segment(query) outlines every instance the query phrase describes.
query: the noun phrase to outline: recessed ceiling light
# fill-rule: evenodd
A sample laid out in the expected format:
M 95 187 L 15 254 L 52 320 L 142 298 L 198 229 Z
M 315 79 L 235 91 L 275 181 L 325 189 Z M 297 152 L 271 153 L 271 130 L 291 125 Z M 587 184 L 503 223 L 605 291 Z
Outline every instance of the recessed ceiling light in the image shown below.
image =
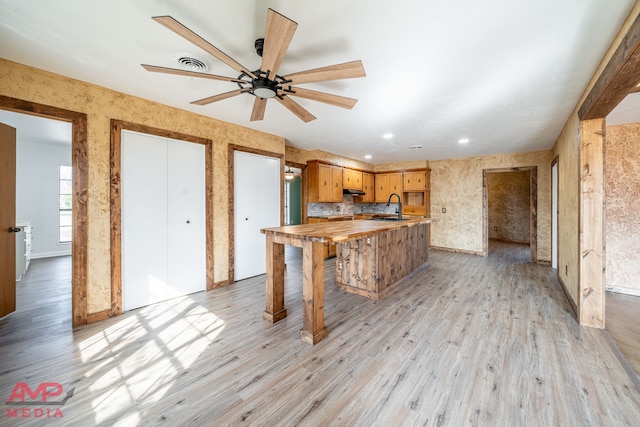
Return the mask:
M 423 148 L 423 145 L 417 144 L 416 145 L 412 145 L 408 147 L 411 149 L 419 149 Z
M 465 144 L 469 142 L 471 140 L 468 138 L 462 138 L 457 141 L 461 144 Z
M 389 139 L 393 138 L 393 134 L 391 133 L 385 133 L 383 136 L 384 139 Z
M 372 155 L 368 154 L 363 157 L 366 159 L 371 159 L 372 157 Z

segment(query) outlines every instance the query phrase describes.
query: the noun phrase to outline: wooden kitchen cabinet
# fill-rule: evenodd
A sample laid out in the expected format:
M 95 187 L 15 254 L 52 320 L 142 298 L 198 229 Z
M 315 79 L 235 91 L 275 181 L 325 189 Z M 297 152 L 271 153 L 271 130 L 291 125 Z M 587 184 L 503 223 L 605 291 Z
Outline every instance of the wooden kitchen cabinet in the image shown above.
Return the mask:
M 371 203 L 375 202 L 375 181 L 374 174 L 363 172 L 362 175 L 362 189 L 365 193 L 365 195 L 353 198 L 356 203 Z
M 342 168 L 340 167 L 316 161 L 310 161 L 307 163 L 308 177 L 308 202 L 342 202 L 343 198 L 342 175 Z
M 426 216 L 430 216 L 430 168 L 422 171 L 410 171 L 404 172 L 403 192 L 402 196 L 403 208 L 403 215 Z
M 342 182 L 343 189 L 362 190 L 363 188 L 363 174 L 361 171 L 351 170 L 353 169 L 344 168 L 342 172 L 343 174 L 343 184 Z
M 409 172 L 404 172 L 404 176 L 403 191 L 425 191 L 425 171 L 411 171 Z
M 384 203 L 388 201 L 390 195 L 393 193 L 401 194 L 403 190 L 403 174 L 400 172 L 395 172 L 391 173 L 381 173 L 375 175 L 375 202 Z

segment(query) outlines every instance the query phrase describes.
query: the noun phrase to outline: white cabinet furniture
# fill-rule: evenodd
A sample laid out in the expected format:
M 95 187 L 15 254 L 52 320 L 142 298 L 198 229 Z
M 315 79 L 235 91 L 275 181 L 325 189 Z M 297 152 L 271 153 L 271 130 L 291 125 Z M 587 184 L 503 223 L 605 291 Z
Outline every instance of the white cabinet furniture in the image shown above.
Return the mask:
M 31 251 L 32 229 L 30 221 L 21 221 L 16 223 L 16 226 L 21 230 L 16 233 L 16 281 L 20 280 L 23 274 L 27 272 L 31 257 Z

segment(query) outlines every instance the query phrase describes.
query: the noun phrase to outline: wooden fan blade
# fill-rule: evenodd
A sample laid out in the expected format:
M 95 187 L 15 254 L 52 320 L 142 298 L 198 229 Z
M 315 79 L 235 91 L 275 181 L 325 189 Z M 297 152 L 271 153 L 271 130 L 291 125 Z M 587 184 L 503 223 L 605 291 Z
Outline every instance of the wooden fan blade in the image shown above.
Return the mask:
M 320 102 L 347 109 L 351 109 L 359 101 L 356 99 L 346 97 L 332 94 L 305 89 L 297 87 L 290 87 L 291 92 L 287 91 L 287 95 L 304 98 Z
M 191 104 L 201 105 L 205 105 L 232 97 L 239 95 L 246 92 L 250 91 L 249 87 L 244 89 L 240 89 L 220 94 L 209 97 L 199 100 L 191 102 Z
M 287 80 L 291 80 L 291 84 L 298 84 L 334 80 L 361 77 L 365 77 L 366 75 L 362 62 L 359 60 L 351 61 L 351 62 L 313 69 L 291 74 L 283 77 Z
M 266 26 L 262 58 L 261 70 L 269 73 L 270 78 L 274 79 L 295 32 L 298 24 L 286 17 L 271 9 L 268 9 Z
M 288 109 L 298 117 L 305 122 L 305 123 L 316 119 L 312 114 L 297 103 L 288 96 L 281 97 L 275 97 L 275 99 Z
M 263 120 L 267 101 L 267 99 L 256 96 L 255 99 L 250 121 L 258 121 Z
M 158 16 L 152 18 L 157 22 L 194 44 L 215 57 L 235 70 L 239 72 L 243 72 L 252 78 L 256 78 L 256 76 L 249 70 L 234 60 L 226 54 L 189 29 L 171 16 Z
M 226 81 L 236 83 L 249 83 L 246 81 L 240 80 L 236 78 L 232 78 L 224 76 L 221 76 L 198 72 L 191 71 L 158 66 L 143 64 L 141 64 L 142 67 L 151 72 L 163 73 L 168 74 L 194 77 L 210 79 L 215 80 Z

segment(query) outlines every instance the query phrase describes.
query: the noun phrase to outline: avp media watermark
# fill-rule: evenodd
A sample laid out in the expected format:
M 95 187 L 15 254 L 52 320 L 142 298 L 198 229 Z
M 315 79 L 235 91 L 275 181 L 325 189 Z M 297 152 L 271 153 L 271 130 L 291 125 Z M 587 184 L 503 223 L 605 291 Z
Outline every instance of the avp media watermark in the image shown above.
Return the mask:
M 63 387 L 60 383 L 52 382 L 44 382 L 39 384 L 34 391 L 25 382 L 17 382 L 6 404 L 6 418 L 63 418 L 62 408 L 66 403 L 74 394 L 75 387 L 69 390 L 64 397 L 59 400 L 50 400 L 63 394 Z

